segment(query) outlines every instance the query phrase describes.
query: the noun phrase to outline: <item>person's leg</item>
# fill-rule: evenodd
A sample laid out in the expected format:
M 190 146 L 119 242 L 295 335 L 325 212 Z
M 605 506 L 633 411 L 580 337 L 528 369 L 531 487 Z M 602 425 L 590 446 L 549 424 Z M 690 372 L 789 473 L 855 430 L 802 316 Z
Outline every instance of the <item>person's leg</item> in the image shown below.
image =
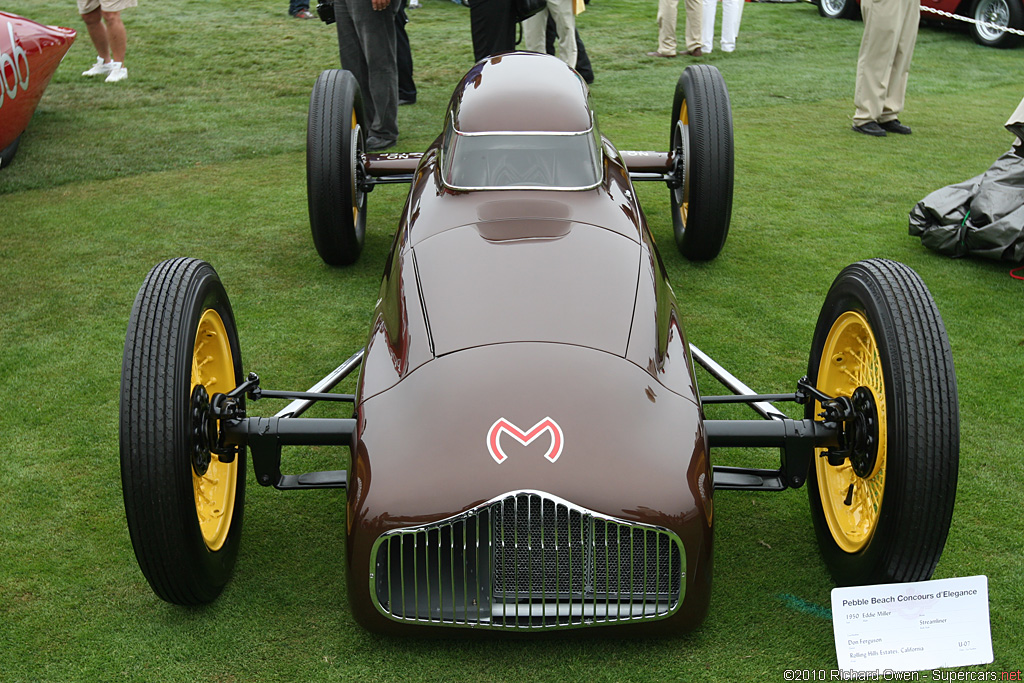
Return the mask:
M 106 28 L 102 23 L 103 15 L 102 11 L 97 7 L 96 9 L 81 15 L 98 56 L 105 62 L 111 62 L 110 49 Z
M 349 27 L 355 35 L 354 46 L 342 47 L 342 29 L 339 25 L 339 48 L 342 52 L 342 64 L 345 69 L 346 52 L 359 52 L 359 60 L 348 59 L 359 63 L 363 81 L 359 73 L 355 74 L 362 90 L 368 137 L 375 137 L 387 142 L 392 142 L 398 139 L 398 80 L 395 17 L 396 6 L 392 5 L 380 11 L 374 10 L 371 3 L 360 0 L 340 3 L 336 0 L 336 15 L 338 4 L 344 4 L 347 9 L 346 13 L 350 18 Z
M 879 122 L 884 123 L 897 119 L 904 108 L 908 75 L 916 41 L 920 12 L 919 0 L 903 0 L 900 4 L 901 12 L 895 19 L 898 30 L 898 39 L 886 90 Z
M 478 61 L 492 55 L 515 50 L 516 23 L 513 17 L 513 0 L 470 0 L 471 33 L 474 51 L 474 58 Z
M 575 15 L 573 5 L 573 0 L 548 0 L 548 10 L 555 20 L 559 43 L 559 57 L 572 68 L 575 68 L 577 59 L 577 51 L 575 35 Z
M 577 52 L 576 70 L 584 79 L 586 83 L 591 84 L 594 82 L 594 72 L 588 55 L 578 30 L 575 33 Z
M 701 35 L 703 26 L 703 0 L 685 0 L 686 25 L 685 29 L 686 51 L 691 54 L 696 54 L 701 47 Z
M 522 22 L 522 35 L 523 49 L 527 51 L 538 52 L 545 52 L 545 42 L 546 26 L 549 14 L 549 7 L 546 8 Z
M 701 43 L 702 52 L 707 53 L 711 53 L 713 49 L 713 43 L 716 13 L 718 0 L 703 0 Z M 723 36 L 725 30 L 723 21 Z M 724 7 L 723 9 L 723 18 L 724 20 Z
M 413 76 L 413 62 L 410 42 L 405 27 L 408 22 L 408 17 L 405 11 L 406 0 L 401 0 L 398 11 L 395 16 L 396 30 L 396 46 L 398 77 L 399 102 L 416 103 L 417 92 Z
M 870 122 L 878 122 L 881 115 L 892 63 L 896 52 L 898 37 L 894 24 L 894 4 L 889 0 L 864 0 L 861 5 L 864 29 L 858 58 L 854 101 L 855 105 L 854 126 L 861 126 Z
M 114 12 L 102 11 L 103 20 L 106 27 L 106 32 L 108 39 L 111 59 L 115 62 L 124 63 L 126 54 L 126 30 L 120 16 L 120 12 Z
M 723 51 L 727 52 L 731 52 L 735 50 L 738 33 L 741 21 L 744 0 L 722 0 L 723 9 L 722 18 L 721 46 Z
M 360 45 L 359 35 L 355 21 L 350 11 L 348 0 L 334 0 L 336 22 L 335 23 L 338 39 L 340 62 L 341 68 L 352 73 L 360 89 L 362 96 L 364 115 L 366 119 L 363 123 L 363 127 L 368 131 L 376 113 L 372 99 L 369 95 L 369 79 L 366 61 Z
M 555 25 L 553 17 L 549 14 L 546 24 L 545 37 L 545 50 L 547 54 L 552 55 L 556 54 L 555 44 L 557 39 L 557 29 Z
M 673 56 L 677 54 L 677 44 L 676 35 L 678 0 L 659 0 L 657 17 L 658 31 L 658 45 L 657 52 L 662 55 Z

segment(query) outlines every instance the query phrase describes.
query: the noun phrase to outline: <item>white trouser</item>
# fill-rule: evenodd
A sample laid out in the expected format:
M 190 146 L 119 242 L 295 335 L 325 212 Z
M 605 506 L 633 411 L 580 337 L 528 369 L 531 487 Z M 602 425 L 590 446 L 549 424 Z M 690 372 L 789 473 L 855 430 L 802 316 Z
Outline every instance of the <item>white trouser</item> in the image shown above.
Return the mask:
M 575 69 L 577 57 L 577 48 L 575 38 L 575 23 L 574 4 L 573 0 L 547 0 L 547 8 L 543 10 L 522 23 L 523 31 L 523 41 L 526 50 L 536 52 L 545 53 L 545 48 L 547 19 L 549 12 L 554 20 L 558 37 L 558 57 L 571 67 Z
M 721 0 L 722 11 L 721 47 L 724 52 L 730 52 L 734 51 L 740 25 L 744 0 Z M 703 0 L 702 39 L 702 52 L 707 53 L 712 52 L 714 35 L 717 0 Z

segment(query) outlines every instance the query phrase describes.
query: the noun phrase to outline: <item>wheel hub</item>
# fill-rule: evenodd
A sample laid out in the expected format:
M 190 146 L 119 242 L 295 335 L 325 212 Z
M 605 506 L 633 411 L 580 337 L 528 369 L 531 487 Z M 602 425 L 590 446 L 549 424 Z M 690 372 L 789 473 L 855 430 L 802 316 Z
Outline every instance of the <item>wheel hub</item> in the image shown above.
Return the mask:
M 676 121 L 676 130 L 672 138 L 672 167 L 666 185 L 677 194 L 677 201 L 681 204 L 685 199 L 682 190 L 685 184 L 687 167 L 686 158 L 687 154 L 686 143 L 686 129 L 683 121 Z
M 870 389 L 861 385 L 855 389 L 851 397 L 840 397 L 829 402 L 825 407 L 826 420 L 839 426 L 837 438 L 839 446 L 824 453 L 832 467 L 838 467 L 848 460 L 855 474 L 862 479 L 870 478 L 874 471 L 878 461 L 879 441 L 879 426 L 878 415 L 874 397 Z
M 217 429 L 216 420 L 211 418 L 210 409 L 210 399 L 207 391 L 202 384 L 197 384 L 193 390 L 190 403 L 192 467 L 197 476 L 203 477 L 209 469 L 211 462 L 211 453 L 210 444 L 216 443 L 217 437 Z
M 873 473 L 878 453 L 878 428 L 877 413 L 874 400 L 870 390 L 862 386 L 855 390 L 852 397 L 853 409 L 852 419 L 847 423 L 850 455 L 850 461 L 855 473 L 860 477 L 867 478 Z

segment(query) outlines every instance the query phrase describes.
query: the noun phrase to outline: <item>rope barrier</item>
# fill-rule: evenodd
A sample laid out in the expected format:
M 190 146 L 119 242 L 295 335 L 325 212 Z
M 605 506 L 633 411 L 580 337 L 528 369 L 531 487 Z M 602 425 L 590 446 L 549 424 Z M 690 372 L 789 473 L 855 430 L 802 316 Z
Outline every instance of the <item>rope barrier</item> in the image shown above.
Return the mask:
M 989 29 L 998 30 L 1020 36 L 1024 36 L 1024 31 L 1009 27 L 978 20 L 929 7 L 922 5 L 920 9 L 925 12 L 936 14 L 944 17 L 982 26 Z

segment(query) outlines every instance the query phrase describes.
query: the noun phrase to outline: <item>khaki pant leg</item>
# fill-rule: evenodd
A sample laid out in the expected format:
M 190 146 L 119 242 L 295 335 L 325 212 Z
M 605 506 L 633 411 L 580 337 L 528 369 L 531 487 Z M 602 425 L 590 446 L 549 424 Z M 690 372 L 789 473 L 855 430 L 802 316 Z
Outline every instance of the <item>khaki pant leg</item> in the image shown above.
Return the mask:
M 685 0 L 686 28 L 685 27 L 686 51 L 691 52 L 701 48 L 702 42 L 703 10 L 703 0 Z
M 892 67 L 898 45 L 899 31 L 896 23 L 899 7 L 899 0 L 862 0 L 861 6 L 864 28 L 858 58 L 854 102 L 855 106 L 854 125 L 859 126 L 871 121 L 879 121 L 887 94 Z
M 577 59 L 577 46 L 575 38 L 575 17 L 573 0 L 548 0 L 548 10 L 555 22 L 558 39 L 558 57 L 570 67 L 575 68 Z
M 546 53 L 546 28 L 549 9 L 545 8 L 531 17 L 522 22 L 522 33 L 523 49 L 533 52 Z
M 657 51 L 664 55 L 675 55 L 677 51 L 676 30 L 677 22 L 678 0 L 659 0 L 657 17 L 658 27 L 658 44 Z
M 880 118 L 880 123 L 897 119 L 904 108 L 909 71 L 914 50 L 920 19 L 920 0 L 900 0 L 901 13 L 895 18 L 895 24 L 899 31 L 897 45 Z

